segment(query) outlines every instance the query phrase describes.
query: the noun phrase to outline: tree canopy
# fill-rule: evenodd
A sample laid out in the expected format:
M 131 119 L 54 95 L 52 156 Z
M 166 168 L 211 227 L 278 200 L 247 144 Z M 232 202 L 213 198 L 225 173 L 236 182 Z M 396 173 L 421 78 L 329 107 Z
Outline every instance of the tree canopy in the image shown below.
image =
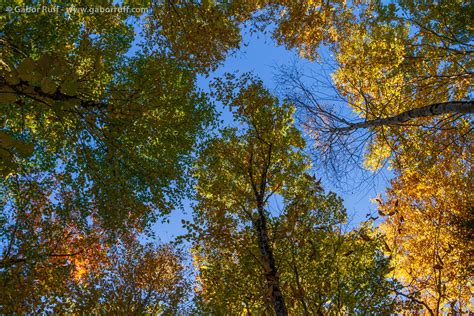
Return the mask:
M 135 256 L 152 256 L 132 273 L 152 273 L 157 260 L 163 260 L 163 270 L 169 266 L 170 281 L 138 285 L 137 291 L 151 291 L 148 301 L 137 307 L 139 311 L 158 311 L 163 308 L 160 296 L 172 298 L 169 304 L 175 304 L 179 286 L 172 275 L 179 281 L 180 260 L 173 258 L 172 251 L 142 249 L 138 242 L 130 244 L 131 250 L 120 255 L 111 253 L 119 238 L 137 238 L 140 233 L 148 231 L 154 221 L 169 213 L 182 199 L 187 189 L 185 174 L 191 160 L 191 150 L 214 120 L 214 111 L 205 95 L 196 88 L 196 71 L 153 44 L 149 37 L 135 33 L 135 24 L 143 22 L 146 17 L 124 12 L 93 14 L 65 10 L 67 3 L 55 2 L 44 6 L 63 8 L 56 13 L 18 14 L 1 14 L 0 99 L 1 208 L 1 244 L 2 299 L 0 303 L 3 312 L 43 312 L 47 308 L 60 308 L 74 299 L 69 283 L 77 283 L 71 274 L 78 269 L 93 270 L 94 265 L 105 269 L 107 259 L 115 262 L 115 269 L 120 269 L 119 261 L 138 260 Z M 119 281 L 95 281 L 104 291 L 96 295 L 96 303 L 110 299 L 110 287 L 118 287 Z M 115 298 L 105 310 L 134 311 L 132 307 Z M 136 295 L 124 287 L 122 296 L 135 295 L 128 300 L 136 300 Z M 92 277 L 99 279 L 109 278 L 105 270 Z M 91 305 L 78 310 L 93 312 Z M 35 6 L 36 2 L 15 4 Z M 116 277 L 127 277 L 114 270 Z
M 0 5 L 0 313 L 65 313 L 309 315 L 394 314 L 462 315 L 472 313 L 473 237 L 472 137 L 474 105 L 472 100 L 474 8 L 470 1 L 262 0 L 98 1 L 91 6 L 78 1 L 13 1 Z M 249 33 L 272 37 L 273 43 L 297 52 L 304 62 L 323 64 L 329 72 L 310 73 L 294 65 L 280 68 L 276 92 L 254 74 L 217 76 L 205 90 L 198 82 L 215 75 L 231 54 L 239 54 Z M 392 177 L 386 189 L 374 198 L 379 216 L 367 215 L 367 221 L 352 224 L 340 196 L 322 187 L 330 183 L 343 186 L 342 175 L 355 185 L 354 166 L 370 173 L 390 169 Z M 185 199 L 191 199 L 190 218 L 183 221 L 184 234 L 168 244 L 157 241 L 153 224 L 177 215 Z M 225 106 L 232 118 L 219 123 L 216 104 Z
M 310 168 L 309 159 L 303 153 L 304 142 L 293 121 L 294 107 L 285 103 L 281 104 L 262 86 L 262 82 L 249 75 L 239 79 L 216 83 L 216 96 L 232 108 L 235 118 L 243 124 L 242 132 L 232 129 L 222 130 L 222 137 L 211 142 L 202 151 L 195 168 L 197 180 L 196 214 L 193 224 L 186 223 L 190 231 L 197 270 L 199 300 L 204 310 L 214 314 L 269 313 L 274 310 L 277 315 L 295 314 L 364 313 L 392 309 L 389 282 L 383 278 L 389 267 L 377 247 L 377 242 L 366 235 L 373 232 L 367 227 L 357 232 L 344 233 L 341 226 L 346 222 L 346 214 L 341 201 L 334 193 L 324 193 L 319 181 L 307 173 Z M 272 209 L 272 198 L 283 199 L 281 209 Z

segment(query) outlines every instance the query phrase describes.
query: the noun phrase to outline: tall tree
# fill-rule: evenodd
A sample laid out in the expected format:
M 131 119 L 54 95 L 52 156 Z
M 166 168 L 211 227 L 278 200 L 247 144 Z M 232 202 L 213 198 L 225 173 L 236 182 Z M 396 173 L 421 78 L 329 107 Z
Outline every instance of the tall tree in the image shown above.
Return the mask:
M 189 283 L 186 279 L 182 253 L 175 249 L 170 245 L 156 245 L 150 244 L 142 245 L 136 238 L 124 238 L 122 242 L 115 245 L 94 269 L 89 269 L 86 265 L 85 270 L 76 270 L 74 282 L 71 282 L 70 291 L 64 298 L 67 303 L 62 306 L 62 310 L 79 314 L 90 313 L 150 314 L 175 315 L 184 310 L 184 302 L 189 289 Z
M 377 292 L 377 284 L 383 285 L 386 262 L 374 243 L 367 248 L 357 234 L 345 235 L 338 230 L 338 225 L 345 221 L 345 211 L 340 200 L 332 193 L 324 194 L 317 179 L 306 173 L 310 167 L 308 159 L 302 152 L 304 141 L 293 123 L 294 107 L 286 103 L 280 105 L 277 99 L 264 89 L 261 81 L 246 75 L 238 80 L 229 75 L 228 81 L 218 80 L 215 85 L 217 98 L 233 109 L 234 117 L 241 125 L 240 129 L 230 128 L 222 130 L 222 137 L 211 141 L 201 152 L 195 168 L 197 195 L 194 223 L 184 222 L 190 230 L 189 238 L 194 242 L 193 250 L 195 262 L 199 272 L 199 298 L 205 311 L 217 313 L 274 312 L 280 316 L 290 313 L 321 314 L 325 312 L 371 308 L 390 308 L 387 291 Z M 272 197 L 283 200 L 283 210 L 272 210 Z M 324 289 L 318 288 L 319 282 L 326 283 Z M 321 271 L 322 275 L 314 276 L 314 270 Z M 356 281 L 359 276 L 365 281 Z
M 24 256 L 1 262 L 0 279 L 2 290 L 0 297 L 0 311 L 5 314 L 16 313 L 66 313 L 81 314 L 88 313 L 167 314 L 174 314 L 180 311 L 189 287 L 184 274 L 185 270 L 181 254 L 169 245 L 141 245 L 136 234 L 121 235 L 119 241 L 112 241 L 94 227 L 96 234 L 86 234 L 71 227 L 64 228 L 56 221 L 43 221 L 43 225 L 36 225 L 36 229 L 47 230 L 47 238 L 39 238 L 34 234 L 30 234 L 26 237 L 29 232 L 16 237 L 24 242 L 20 244 L 25 248 L 34 246 L 35 249 L 24 250 Z M 19 229 L 26 230 L 18 224 Z
M 162 51 L 165 47 L 157 47 L 145 36 L 135 36 L 132 22 L 139 23 L 140 19 L 125 11 L 99 14 L 66 11 L 63 2 L 50 5 L 60 7 L 57 13 L 22 14 L 13 12 L 1 16 L 1 59 L 0 72 L 1 114 L 0 149 L 3 181 L 16 181 L 15 178 L 47 172 L 54 173 L 59 170 L 65 170 L 67 175 L 60 180 L 64 186 L 72 186 L 88 197 L 88 203 L 108 226 L 118 228 L 122 220 L 132 213 L 138 226 L 154 216 L 152 210 L 167 214 L 178 197 L 176 193 L 184 185 L 183 170 L 188 164 L 189 153 L 206 126 L 212 121 L 213 112 L 204 95 L 197 91 L 195 85 L 195 71 Z M 130 52 L 131 45 L 135 42 L 136 48 Z M 36 6 L 35 2 L 21 5 Z
M 319 158 L 327 158 L 329 168 L 340 169 L 344 160 L 358 163 L 364 154 L 364 167 L 373 170 L 379 169 L 389 160 L 397 176 L 388 192 L 388 203 L 383 206 L 384 212 L 392 215 L 381 226 L 393 243 L 395 276 L 408 288 L 401 295 L 430 313 L 438 315 L 443 310 L 462 312 L 468 309 L 469 264 L 463 262 L 473 247 L 468 240 L 472 234 L 469 228 L 472 221 L 472 184 L 468 177 L 471 173 L 472 122 L 468 115 L 474 113 L 472 98 L 472 75 L 473 34 L 468 21 L 472 20 L 472 3 L 465 1 L 446 1 L 427 3 L 411 1 L 399 1 L 389 4 L 375 1 L 352 7 L 342 7 L 342 19 L 335 17 L 322 32 L 319 24 L 296 24 L 306 19 L 291 18 L 298 13 L 315 22 L 309 8 L 287 12 L 288 21 L 298 27 L 296 32 L 282 32 L 280 39 L 289 47 L 296 47 L 308 58 L 318 58 L 317 48 L 325 42 L 334 55 L 332 81 L 334 96 L 349 105 L 353 115 L 341 115 L 340 103 L 335 105 L 320 91 L 309 86 L 304 74 L 297 71 L 287 71 L 282 78 L 290 82 L 289 98 L 304 111 L 308 132 L 315 137 Z M 316 84 L 322 85 L 326 79 L 318 76 Z M 324 12 L 324 5 L 320 5 L 319 12 Z
M 271 196 L 280 191 L 287 180 L 295 171 L 305 169 L 302 156 L 294 149 L 304 145 L 296 128 L 288 124 L 292 122 L 292 108 L 288 105 L 276 107 L 278 101 L 264 89 L 261 82 L 254 80 L 248 75 L 232 83 L 226 84 L 220 80 L 216 84 L 217 98 L 230 107 L 237 108 L 235 118 L 246 127 L 245 134 L 238 136 L 236 129 L 224 131 L 223 139 L 214 140 L 202 153 L 196 169 L 198 181 L 198 194 L 197 198 L 200 202 L 198 209 L 206 213 L 211 211 L 213 219 L 208 224 L 218 229 L 225 228 L 221 223 L 236 215 L 239 224 L 250 223 L 258 252 L 258 256 L 263 268 L 263 275 L 271 304 L 277 315 L 287 315 L 288 313 L 281 288 L 278 270 L 269 229 L 269 213 L 266 205 Z M 240 86 L 245 86 L 239 91 L 235 90 Z M 221 169 L 225 174 L 217 173 Z
M 58 1 L 47 2 L 25 1 L 7 4 L 13 7 L 41 7 L 37 13 L 5 12 L 6 3 L 1 3 L 0 28 L 0 164 L 1 178 L 0 227 L 1 305 L 10 313 L 39 313 L 64 302 L 66 293 L 70 293 L 68 285 L 71 273 L 81 266 L 83 270 L 93 269 L 109 253 L 117 238 L 146 232 L 153 220 L 170 212 L 182 197 L 186 184 L 185 171 L 190 162 L 190 154 L 197 140 L 213 120 L 214 112 L 205 95 L 196 90 L 196 70 L 169 55 L 164 47 L 151 42 L 149 37 L 135 34 L 136 29 L 145 31 L 148 12 L 134 13 L 130 10 L 116 10 L 112 12 L 67 11 L 71 4 Z M 120 6 L 110 1 L 102 1 L 100 6 Z
M 440 315 L 446 312 L 453 314 L 468 313 L 472 296 L 473 268 L 472 264 L 474 215 L 472 209 L 473 194 L 472 177 L 472 155 L 466 143 L 472 143 L 472 135 L 469 131 L 469 125 L 466 121 L 462 126 L 458 126 L 454 129 L 447 129 L 430 135 L 430 139 L 424 138 L 412 143 L 410 150 L 412 154 L 405 163 L 414 165 L 409 171 L 398 173 L 387 193 L 385 201 L 378 200 L 381 215 L 387 216 L 379 228 L 386 236 L 389 247 L 388 252 L 393 256 L 394 268 L 393 274 L 405 287 L 400 294 L 412 303 L 413 312 L 421 308 L 431 315 Z M 456 132 L 460 129 L 464 129 L 466 133 L 461 138 Z
M 461 120 L 468 114 L 474 113 L 474 106 L 471 95 L 473 39 L 472 29 L 466 26 L 472 18 L 471 4 L 467 1 L 445 1 L 422 4 L 412 1 L 399 1 L 388 4 L 377 1 L 339 7 L 330 1 L 325 8 L 338 12 L 339 16 L 325 22 L 328 27 L 323 31 L 317 23 L 304 23 L 304 28 L 293 32 L 289 39 L 286 32 L 299 20 L 288 13 L 290 25 L 280 32 L 280 41 L 289 47 L 295 47 L 310 58 L 317 58 L 320 45 L 326 43 L 335 59 L 330 61 L 333 71 L 330 85 L 335 99 L 348 104 L 352 114 L 340 110 L 338 102 L 331 102 L 325 94 L 327 90 L 319 91 L 310 87 L 310 80 L 298 71 L 286 71 L 283 77 L 289 84 L 289 98 L 304 110 L 308 131 L 315 138 L 320 157 L 329 159 L 345 157 L 344 153 L 358 158 L 365 154 L 365 168 L 378 170 L 387 158 L 403 155 L 393 144 L 402 140 L 409 141 L 406 130 L 416 125 L 427 133 L 440 129 L 446 124 Z M 325 6 L 321 5 L 314 16 L 310 15 L 312 6 L 305 7 L 299 14 L 307 16 L 313 22 L 324 14 Z M 317 76 L 317 85 L 331 80 Z M 337 160 L 343 162 L 346 158 Z
M 166 40 L 182 54 L 194 59 L 204 54 L 213 58 L 206 63 L 215 66 L 231 51 L 239 47 L 241 39 L 238 30 L 239 25 L 248 25 L 251 32 L 272 25 L 271 32 L 277 42 L 291 49 L 297 49 L 303 57 L 310 60 L 321 59 L 320 48 L 326 46 L 334 57 L 328 61 L 333 75 L 326 74 L 318 79 L 317 85 L 327 84 L 334 90 L 329 98 L 326 89 L 315 89 L 297 73 L 289 71 L 282 77 L 288 88 L 288 98 L 305 112 L 306 127 L 315 140 L 321 158 L 336 159 L 345 153 L 354 156 L 366 155 L 366 168 L 379 169 L 386 158 L 398 153 L 391 149 L 392 142 L 401 138 L 405 128 L 415 125 L 438 130 L 444 123 L 458 120 L 474 111 L 471 92 L 473 42 L 472 28 L 466 27 L 472 19 L 473 10 L 470 1 L 459 0 L 424 3 L 408 0 L 385 3 L 381 1 L 311 1 L 263 0 L 250 3 L 243 1 L 233 1 L 229 3 L 214 1 L 169 3 L 163 4 L 163 19 L 157 19 Z M 353 116 L 333 104 L 335 99 L 349 105 Z M 173 21 L 194 32 L 185 32 L 180 28 L 173 27 Z M 193 41 L 182 41 L 192 35 Z M 344 158 L 340 162 L 352 160 Z
M 39 313 L 52 304 L 50 300 L 45 301 L 41 298 L 53 298 L 61 296 L 67 292 L 67 282 L 74 266 L 70 261 L 78 257 L 88 259 L 91 268 L 104 254 L 104 250 L 107 246 L 107 239 L 101 226 L 94 218 L 87 219 L 87 210 L 83 205 L 84 196 L 75 194 L 74 188 L 57 187 L 58 180 L 53 176 L 42 175 L 40 184 L 33 178 L 25 179 L 13 178 L 8 182 L 8 186 L 4 183 L 0 186 L 2 193 L 1 201 L 2 211 L 1 215 L 0 238 L 2 246 L 0 261 L 0 274 L 1 284 L 0 305 L 3 313 L 22 313 L 26 312 Z

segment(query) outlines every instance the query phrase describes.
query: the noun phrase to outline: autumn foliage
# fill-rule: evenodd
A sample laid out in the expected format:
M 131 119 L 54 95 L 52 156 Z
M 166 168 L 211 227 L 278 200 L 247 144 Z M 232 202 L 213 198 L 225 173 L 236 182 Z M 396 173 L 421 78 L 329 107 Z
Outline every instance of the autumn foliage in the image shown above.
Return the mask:
M 0 314 L 57 314 L 272 315 L 465 315 L 473 312 L 473 210 L 472 155 L 473 4 L 469 1 L 362 1 L 322 0 L 144 1 L 97 1 L 96 6 L 118 9 L 103 14 L 71 9 L 80 5 L 74 1 L 11 1 L 0 5 Z M 255 33 L 298 53 L 302 61 L 326 65 L 331 72 L 309 76 L 297 67 L 281 68 L 277 92 L 252 73 L 215 75 L 230 54 L 239 54 L 246 39 Z M 374 200 L 379 215 L 369 214 L 365 222 L 351 223 L 341 197 L 323 187 L 329 183 L 357 185 L 354 169 L 372 174 L 390 169 L 390 183 Z M 188 213 L 182 223 L 184 233 L 168 243 L 160 242 L 154 224 L 182 214 L 183 208 Z M 216 105 L 222 105 L 231 118 L 220 123 Z M 16 12 L 17 8 L 40 7 L 45 8 L 33 13 Z M 210 76 L 208 88 L 201 83 Z M 127 7 L 147 10 L 117 10 Z

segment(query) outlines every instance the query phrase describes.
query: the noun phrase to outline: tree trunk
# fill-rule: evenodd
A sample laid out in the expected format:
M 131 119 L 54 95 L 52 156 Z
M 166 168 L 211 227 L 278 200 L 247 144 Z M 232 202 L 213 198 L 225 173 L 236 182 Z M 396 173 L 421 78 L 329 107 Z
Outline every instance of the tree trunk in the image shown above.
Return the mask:
M 278 272 L 276 266 L 272 248 L 271 248 L 268 236 L 266 216 L 265 215 L 263 207 L 263 203 L 258 203 L 258 217 L 255 223 L 255 228 L 257 233 L 258 243 L 263 263 L 265 267 L 265 277 L 267 286 L 273 307 L 277 316 L 286 316 L 288 314 L 284 298 L 280 289 Z
M 425 117 L 435 116 L 452 113 L 455 114 L 470 114 L 474 113 L 474 101 L 461 101 L 457 102 L 453 102 L 437 103 L 403 112 L 395 116 L 385 118 L 375 119 L 357 123 L 350 124 L 345 127 L 335 128 L 336 131 L 346 131 L 358 129 L 389 125 L 398 125 L 413 119 Z

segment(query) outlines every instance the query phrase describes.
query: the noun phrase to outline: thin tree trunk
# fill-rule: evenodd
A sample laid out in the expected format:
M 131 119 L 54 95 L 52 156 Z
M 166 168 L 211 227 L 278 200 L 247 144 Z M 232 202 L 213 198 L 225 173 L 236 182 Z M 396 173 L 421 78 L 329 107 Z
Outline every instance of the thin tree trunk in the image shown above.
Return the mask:
M 263 202 L 259 202 L 257 207 L 258 213 L 258 217 L 255 223 L 255 227 L 257 234 L 259 248 L 265 268 L 265 277 L 268 290 L 271 297 L 271 301 L 274 309 L 277 316 L 284 316 L 288 315 L 286 306 L 283 295 L 280 289 L 278 272 L 276 266 L 273 251 L 270 245 L 267 227 L 267 222 L 263 207 Z
M 395 116 L 385 118 L 375 119 L 357 123 L 350 124 L 345 127 L 335 128 L 336 131 L 346 131 L 364 128 L 391 125 L 398 125 L 417 118 L 435 116 L 452 113 L 455 114 L 470 114 L 474 113 L 474 101 L 460 101 L 458 102 L 453 102 L 437 103 L 403 112 Z
M 297 265 L 295 256 L 294 249 L 292 249 L 292 267 L 295 275 L 295 279 L 298 289 L 298 293 L 300 300 L 301 301 L 305 316 L 309 314 L 306 302 L 304 298 L 303 291 L 303 289 L 301 285 L 300 278 Z M 293 239 L 292 241 L 292 245 L 294 245 Z

